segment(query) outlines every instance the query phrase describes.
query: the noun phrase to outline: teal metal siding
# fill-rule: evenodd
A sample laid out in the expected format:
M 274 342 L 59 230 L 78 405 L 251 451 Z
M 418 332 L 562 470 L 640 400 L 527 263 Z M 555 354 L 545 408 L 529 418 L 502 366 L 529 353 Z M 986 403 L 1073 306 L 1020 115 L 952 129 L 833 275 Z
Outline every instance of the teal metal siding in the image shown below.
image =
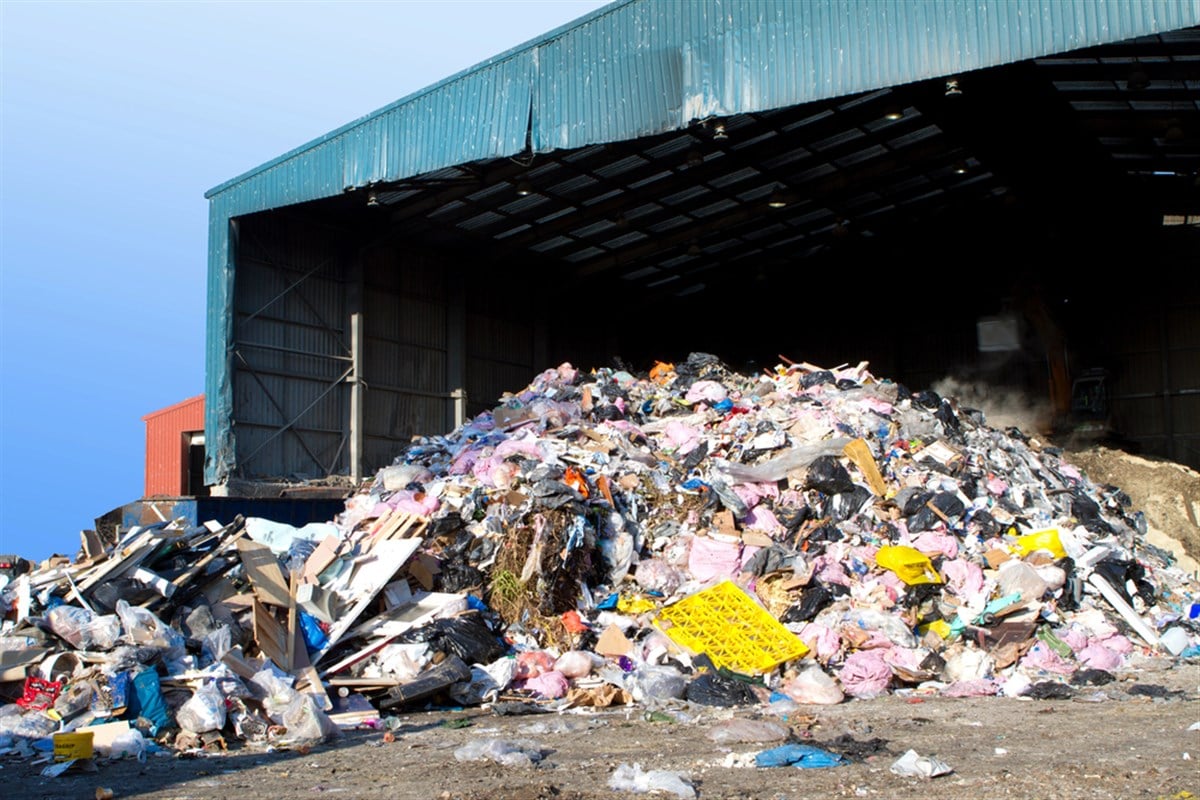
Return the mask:
M 234 466 L 229 349 L 231 334 L 233 265 L 229 220 L 244 214 L 326 197 L 375 182 L 397 180 L 458 164 L 523 153 L 528 135 L 536 153 L 627 139 L 683 128 L 697 119 L 783 107 L 1200 25 L 1200 0 L 690 0 L 623 0 L 354 122 L 209 191 L 210 221 L 206 434 L 210 443 L 206 479 L 211 483 L 230 475 Z

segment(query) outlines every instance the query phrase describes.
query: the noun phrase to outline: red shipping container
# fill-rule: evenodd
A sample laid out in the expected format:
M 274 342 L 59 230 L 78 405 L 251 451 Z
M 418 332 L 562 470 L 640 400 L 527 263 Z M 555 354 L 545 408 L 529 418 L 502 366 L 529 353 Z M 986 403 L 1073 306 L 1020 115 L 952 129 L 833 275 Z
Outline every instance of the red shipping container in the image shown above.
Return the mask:
M 142 418 L 146 425 L 146 451 L 144 496 L 189 496 L 207 494 L 203 486 L 204 396 L 200 395 L 151 413 Z

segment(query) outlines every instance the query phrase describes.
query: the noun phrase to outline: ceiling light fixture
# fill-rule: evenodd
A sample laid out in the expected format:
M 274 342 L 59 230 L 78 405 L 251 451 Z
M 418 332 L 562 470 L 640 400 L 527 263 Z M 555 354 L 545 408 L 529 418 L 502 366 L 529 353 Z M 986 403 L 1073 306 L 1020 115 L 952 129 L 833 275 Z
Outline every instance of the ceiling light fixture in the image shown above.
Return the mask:
M 945 96 L 948 97 L 961 96 L 963 93 L 959 85 L 959 82 L 957 78 L 953 78 L 945 80 Z
M 723 141 L 729 139 L 724 123 L 719 122 L 714 125 L 713 135 L 712 138 L 716 141 Z
M 954 173 L 958 175 L 966 174 L 969 170 L 968 164 L 964 161 L 958 161 L 954 166 Z
M 904 110 L 896 105 L 886 107 L 883 117 L 885 120 L 892 121 L 897 121 L 904 118 Z
M 366 205 L 369 207 L 378 207 L 380 204 L 376 192 L 372 190 L 368 192 Z
M 1151 82 L 1148 74 L 1140 65 L 1136 65 L 1129 74 L 1126 83 L 1127 90 L 1132 91 L 1140 91 L 1149 88 Z
M 788 199 L 785 193 L 781 190 L 778 185 L 772 190 L 767 203 L 768 207 L 774 209 L 780 209 L 788 206 Z
M 704 161 L 704 157 L 700 150 L 694 148 L 689 150 L 686 156 L 686 166 L 690 168 L 696 167 L 702 165 Z
M 527 181 L 523 180 L 518 182 L 515 188 L 515 193 L 522 198 L 528 196 L 534 192 L 532 185 Z

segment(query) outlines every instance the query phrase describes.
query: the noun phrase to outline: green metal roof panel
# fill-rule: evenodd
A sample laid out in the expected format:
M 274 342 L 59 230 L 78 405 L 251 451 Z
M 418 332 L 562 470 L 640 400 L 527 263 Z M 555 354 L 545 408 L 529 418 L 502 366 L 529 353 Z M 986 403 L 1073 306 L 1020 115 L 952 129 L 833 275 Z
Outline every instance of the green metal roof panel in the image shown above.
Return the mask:
M 531 143 L 535 152 L 574 148 L 682 129 L 698 119 L 779 108 L 1200 25 L 1200 0 L 688 0 L 621 0 L 354 122 L 210 190 L 209 305 L 206 426 L 210 447 L 205 479 L 212 483 L 230 475 L 235 465 L 231 418 L 230 354 L 234 264 L 230 220 L 240 215 L 326 197 L 376 182 L 393 181 L 467 162 L 518 155 Z

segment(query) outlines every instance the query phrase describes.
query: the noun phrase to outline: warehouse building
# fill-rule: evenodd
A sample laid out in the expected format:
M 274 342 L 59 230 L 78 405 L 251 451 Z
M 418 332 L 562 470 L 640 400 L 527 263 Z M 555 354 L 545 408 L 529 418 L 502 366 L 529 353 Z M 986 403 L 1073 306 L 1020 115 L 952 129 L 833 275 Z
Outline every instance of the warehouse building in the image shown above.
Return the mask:
M 1007 0 L 620 1 L 351 123 L 211 190 L 205 426 L 206 484 L 371 474 L 416 434 L 441 434 L 552 364 L 608 365 L 617 357 L 636 369 L 706 350 L 741 369 L 771 366 L 782 355 L 829 366 L 869 359 L 873 372 L 922 388 L 948 375 L 1045 396 L 1061 415 L 1093 416 L 1140 450 L 1200 467 L 1200 182 L 1200 0 Z

